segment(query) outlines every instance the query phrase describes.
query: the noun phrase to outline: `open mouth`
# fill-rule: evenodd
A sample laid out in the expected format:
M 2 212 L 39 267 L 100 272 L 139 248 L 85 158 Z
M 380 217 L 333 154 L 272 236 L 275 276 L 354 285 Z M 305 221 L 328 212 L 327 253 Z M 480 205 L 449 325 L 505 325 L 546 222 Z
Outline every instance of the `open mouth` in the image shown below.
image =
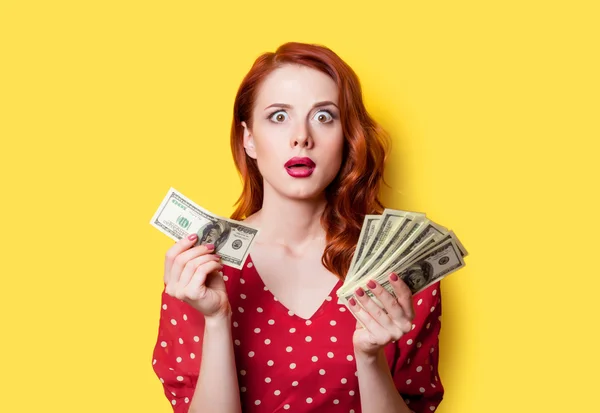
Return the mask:
M 295 177 L 306 177 L 311 175 L 316 165 L 310 158 L 306 157 L 294 157 L 287 161 L 285 165 L 286 170 L 290 176 Z

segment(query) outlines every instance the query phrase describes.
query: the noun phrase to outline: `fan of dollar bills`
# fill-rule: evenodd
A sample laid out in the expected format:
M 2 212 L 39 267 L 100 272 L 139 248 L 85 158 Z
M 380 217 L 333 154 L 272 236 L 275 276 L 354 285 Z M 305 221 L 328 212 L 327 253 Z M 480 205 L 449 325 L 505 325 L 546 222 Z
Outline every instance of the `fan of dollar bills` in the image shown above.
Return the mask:
M 430 220 L 422 213 L 385 209 L 382 215 L 369 215 L 365 216 L 358 243 L 347 275 L 342 286 L 337 292 L 339 301 L 347 305 L 356 288 L 366 288 L 366 293 L 380 305 L 378 301 L 366 287 L 369 280 L 376 280 L 388 291 L 393 294 L 393 289 L 388 278 L 391 272 L 396 273 L 408 286 L 414 295 L 465 265 L 463 258 L 467 256 L 467 252 L 453 232 Z
M 381 306 L 366 286 L 369 280 L 374 279 L 391 293 L 394 293 L 388 277 L 391 272 L 396 273 L 409 287 L 414 295 L 449 274 L 463 267 L 467 252 L 453 232 L 431 221 L 422 213 L 385 209 L 382 215 L 367 215 L 364 220 L 359 239 L 349 271 L 342 286 L 337 292 L 339 302 L 348 306 L 348 300 L 357 288 L 365 288 L 367 293 Z M 149 223 L 171 238 L 177 241 L 193 233 L 199 234 L 196 244 L 214 243 L 216 252 L 220 255 L 223 263 L 237 269 L 242 267 L 260 230 L 238 221 L 218 216 L 204 209 L 171 187 Z

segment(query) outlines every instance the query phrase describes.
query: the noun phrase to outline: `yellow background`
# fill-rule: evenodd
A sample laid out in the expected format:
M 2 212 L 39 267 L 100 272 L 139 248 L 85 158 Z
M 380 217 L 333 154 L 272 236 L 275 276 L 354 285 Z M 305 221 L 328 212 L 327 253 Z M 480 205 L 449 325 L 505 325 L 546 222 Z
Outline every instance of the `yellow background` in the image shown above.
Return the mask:
M 599 119 L 598 7 L 591 1 L 459 1 L 445 2 L 371 1 L 354 5 L 346 1 L 265 2 L 49 1 L 3 1 L 0 5 L 0 97 L 2 260 L 0 378 L 0 411 L 130 412 L 167 413 L 172 409 L 150 364 L 158 322 L 164 252 L 174 243 L 148 223 L 170 185 L 217 214 L 229 215 L 241 188 L 231 158 L 228 140 L 235 91 L 257 55 L 290 40 L 328 45 L 354 68 L 361 80 L 368 110 L 393 136 L 393 149 L 386 177 L 392 188 L 381 193 L 389 207 L 427 212 L 432 219 L 455 230 L 468 250 L 467 267 L 444 280 L 440 373 L 446 392 L 439 413 L 594 411 L 597 407 L 598 341 L 598 208 Z

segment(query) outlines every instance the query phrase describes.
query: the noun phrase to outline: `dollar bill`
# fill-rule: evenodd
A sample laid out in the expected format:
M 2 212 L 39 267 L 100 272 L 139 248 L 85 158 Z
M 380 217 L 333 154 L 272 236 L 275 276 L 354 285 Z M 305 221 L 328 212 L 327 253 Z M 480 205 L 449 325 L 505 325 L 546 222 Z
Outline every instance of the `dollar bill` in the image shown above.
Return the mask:
M 360 262 L 362 256 L 365 250 L 366 246 L 373 237 L 376 228 L 381 218 L 379 215 L 366 215 L 364 219 L 363 224 L 358 242 L 349 269 L 350 274 L 353 270 L 356 262 Z
M 211 243 L 215 245 L 215 252 L 221 257 L 223 264 L 237 269 L 241 269 L 260 230 L 238 221 L 218 216 L 204 209 L 171 187 L 162 201 L 159 207 L 151 219 L 150 224 L 172 239 L 178 241 L 195 232 L 198 236 L 195 245 Z

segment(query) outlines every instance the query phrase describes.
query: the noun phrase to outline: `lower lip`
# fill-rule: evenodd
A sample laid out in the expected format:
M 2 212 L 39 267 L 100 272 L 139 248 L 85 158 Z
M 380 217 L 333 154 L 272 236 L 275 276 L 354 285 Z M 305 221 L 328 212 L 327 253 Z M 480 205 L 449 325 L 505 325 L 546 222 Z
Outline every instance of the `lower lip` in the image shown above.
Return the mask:
M 297 178 L 301 178 L 308 177 L 313 173 L 314 169 L 314 167 L 296 167 L 292 168 L 286 168 L 287 173 L 291 176 Z

